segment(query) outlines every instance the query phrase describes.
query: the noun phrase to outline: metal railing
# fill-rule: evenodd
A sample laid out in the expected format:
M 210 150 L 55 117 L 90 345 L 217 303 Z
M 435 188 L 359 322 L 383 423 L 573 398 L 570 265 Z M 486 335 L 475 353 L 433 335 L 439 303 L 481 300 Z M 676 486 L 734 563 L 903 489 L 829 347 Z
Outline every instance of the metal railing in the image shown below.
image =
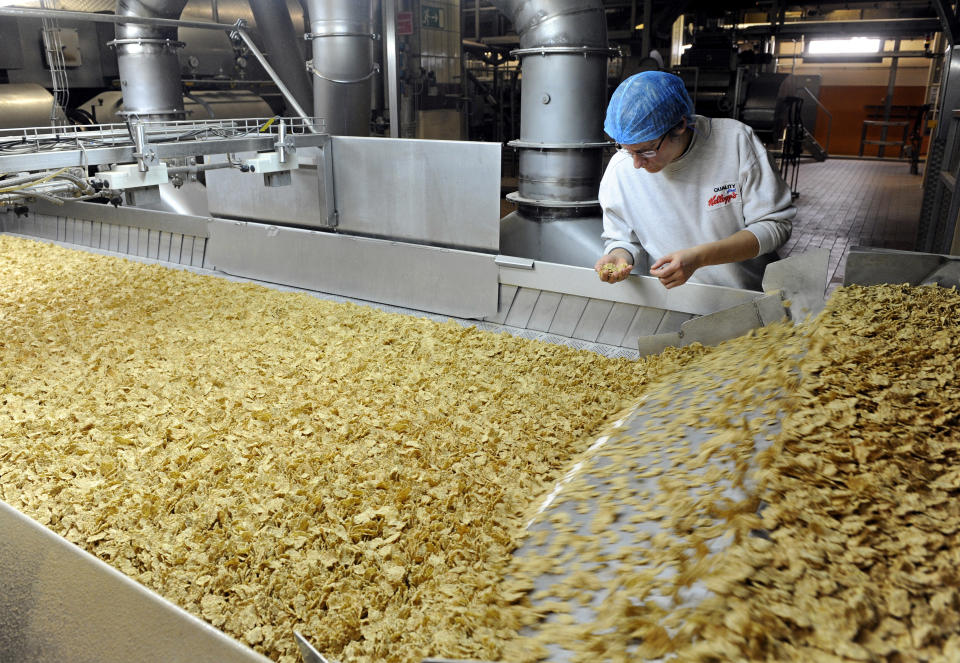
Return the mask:
M 181 120 L 130 122 L 142 126 L 151 143 L 201 141 L 250 136 L 279 135 L 282 128 L 288 134 L 326 133 L 326 124 L 323 118 L 275 117 L 271 118 L 241 118 L 237 119 Z M 63 149 L 81 149 L 94 146 L 120 146 L 133 144 L 134 140 L 130 132 L 130 125 L 123 123 L 110 123 L 94 125 L 71 125 L 60 127 L 45 126 L 3 130 L 0 134 L 0 153 L 33 153 Z

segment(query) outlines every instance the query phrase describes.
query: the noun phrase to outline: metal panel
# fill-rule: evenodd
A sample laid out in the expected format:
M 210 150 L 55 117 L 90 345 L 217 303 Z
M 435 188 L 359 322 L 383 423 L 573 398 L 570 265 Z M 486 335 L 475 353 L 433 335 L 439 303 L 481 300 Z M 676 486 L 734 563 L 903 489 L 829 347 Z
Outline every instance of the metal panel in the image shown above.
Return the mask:
M 163 231 L 148 231 L 147 248 L 147 257 L 155 259 L 159 259 L 159 251 L 160 237 Z
M 613 302 L 591 299 L 588 304 L 578 325 L 572 334 L 574 338 L 580 339 L 592 342 L 596 341 L 605 322 L 613 307 Z
M 810 315 L 817 315 L 825 306 L 824 294 L 826 290 L 830 255 L 830 249 L 816 249 L 774 262 L 767 266 L 762 282 L 765 293 L 779 289 L 790 302 L 790 309 L 793 319 L 801 320 Z
M 208 205 L 212 215 L 244 220 L 253 220 L 311 227 L 324 227 L 328 225 L 322 211 L 321 181 L 316 166 L 305 163 L 305 159 L 318 158 L 315 151 L 298 150 L 301 167 L 291 171 L 292 183 L 282 187 L 266 187 L 261 176 L 232 169 L 214 169 L 206 172 Z M 212 163 L 222 162 L 227 157 L 217 156 L 210 159 Z M 249 153 L 236 155 L 241 159 L 253 155 Z
M 267 663 L 267 659 L 182 610 L 0 501 L 0 614 L 2 621 L 0 632 L 0 659 L 21 663 L 68 661 L 76 663 L 126 663 L 130 661 L 165 663 L 200 661 L 231 663 Z
M 206 224 L 209 218 L 189 215 L 183 215 L 169 212 L 121 206 L 115 208 L 110 205 L 82 202 L 67 202 L 61 207 L 45 201 L 38 201 L 35 206 L 38 213 L 94 221 L 100 221 L 120 225 L 146 228 L 206 237 L 207 233 Z
M 574 295 L 563 294 L 564 295 L 558 307 L 556 314 L 549 330 L 550 333 L 571 337 L 581 318 L 589 300 L 587 298 Z
M 149 229 L 136 229 L 136 255 L 140 257 L 147 257 L 148 255 Z
M 4 45 L 4 49 L 0 49 L 0 69 L 18 69 L 24 66 L 23 50 L 20 37 L 19 22 L 15 21 L 0 21 L 0 39 Z
M 188 264 L 195 267 L 202 267 L 204 262 L 207 240 L 203 238 L 194 238 L 192 255 Z
M 496 314 L 484 318 L 485 321 L 497 324 L 502 324 L 509 313 L 518 289 L 515 285 L 499 285 L 498 304 L 498 309 Z
M 945 260 L 941 255 L 862 247 L 851 247 L 848 256 L 844 276 L 844 285 L 866 285 L 910 283 L 914 284 L 919 282 L 938 267 Z
M 169 262 L 170 251 L 172 238 L 171 232 L 161 232 L 158 247 L 158 259 L 162 261 Z
M 756 303 L 749 303 L 740 305 L 726 310 L 684 322 L 681 327 L 683 345 L 699 342 L 705 345 L 715 345 L 744 334 L 763 325 Z M 780 302 L 779 295 L 768 295 L 767 298 Z M 780 310 L 784 311 L 781 303 Z
M 109 237 L 107 245 L 105 248 L 110 251 L 119 252 L 120 240 L 120 227 L 114 224 L 109 224 Z
M 447 315 L 475 318 L 494 315 L 498 309 L 498 270 L 491 255 L 322 232 L 232 221 L 213 220 L 210 224 L 210 261 L 217 269 L 236 275 Z M 361 271 L 354 267 L 360 264 L 365 265 Z
M 528 323 L 535 306 L 541 293 L 540 291 L 526 288 L 520 288 L 515 298 L 511 309 L 504 322 L 505 325 L 523 328 L 527 328 Z
M 637 311 L 634 319 L 626 333 L 625 344 L 629 344 L 636 337 L 654 334 L 659 327 L 666 313 L 664 309 L 655 309 L 647 307 L 639 307 Z
M 681 344 L 681 338 L 679 332 L 668 333 L 642 336 L 637 337 L 637 345 L 640 356 L 644 356 L 659 354 L 668 347 L 679 347 Z
M 593 269 L 537 261 L 533 270 L 514 269 L 507 266 L 500 266 L 500 282 L 514 285 L 577 295 L 587 298 L 604 300 L 700 315 L 710 313 L 753 300 L 759 294 L 754 291 L 692 283 L 668 290 L 661 285 L 657 278 L 646 276 L 632 276 L 616 285 L 600 281 Z
M 658 334 L 674 332 L 680 330 L 683 323 L 691 319 L 692 315 L 674 311 L 667 311 L 662 320 L 657 330 Z
M 81 230 L 80 243 L 86 246 L 91 246 L 92 244 L 93 221 L 81 221 Z
M 621 303 L 614 303 L 612 308 L 596 340 L 597 342 L 612 345 L 620 345 L 624 343 L 627 332 L 639 309 L 635 306 Z
M 180 263 L 183 240 L 183 234 L 175 233 L 171 235 L 170 253 L 168 261 L 174 263 Z
M 499 245 L 500 145 L 496 143 L 335 136 L 332 140 L 335 189 L 340 229 L 361 234 L 425 242 L 439 245 L 497 251 Z
M 528 323 L 527 328 L 545 332 L 549 331 L 551 325 L 555 316 L 559 305 L 562 299 L 562 294 L 553 292 L 549 292 L 543 291 L 538 299 L 536 305 Z

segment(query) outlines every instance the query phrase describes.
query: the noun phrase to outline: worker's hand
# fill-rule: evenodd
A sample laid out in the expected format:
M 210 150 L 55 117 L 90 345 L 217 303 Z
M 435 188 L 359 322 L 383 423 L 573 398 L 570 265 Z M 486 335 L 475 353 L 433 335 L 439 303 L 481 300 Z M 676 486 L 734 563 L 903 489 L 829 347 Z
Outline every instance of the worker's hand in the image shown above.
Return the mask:
M 634 266 L 622 256 L 615 252 L 611 252 L 601 257 L 595 264 L 595 268 L 601 280 L 611 283 L 615 283 L 626 279 Z
M 669 289 L 684 284 L 700 266 L 698 252 L 694 249 L 683 249 L 663 256 L 650 267 L 650 274 L 658 278 L 665 288 Z

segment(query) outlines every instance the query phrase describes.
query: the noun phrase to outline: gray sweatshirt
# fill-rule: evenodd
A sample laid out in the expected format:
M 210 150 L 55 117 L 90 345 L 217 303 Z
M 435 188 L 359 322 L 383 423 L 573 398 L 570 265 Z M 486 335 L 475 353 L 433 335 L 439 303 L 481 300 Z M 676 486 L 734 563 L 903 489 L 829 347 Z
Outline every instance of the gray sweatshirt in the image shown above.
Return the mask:
M 737 263 L 702 267 L 695 272 L 690 281 L 759 291 L 764 268 L 774 258 L 770 255 L 788 240 L 796 213 L 789 188 L 772 164 L 767 152 L 751 128 L 735 120 L 695 116 L 695 129 L 691 144 L 682 156 L 657 173 L 635 168 L 631 157 L 619 151 L 610 161 L 600 184 L 599 199 L 603 212 L 605 251 L 623 247 L 633 255 L 635 267 L 644 275 L 650 263 L 663 255 L 704 243 L 724 239 L 746 228 L 757 237 L 760 246 L 759 257 Z

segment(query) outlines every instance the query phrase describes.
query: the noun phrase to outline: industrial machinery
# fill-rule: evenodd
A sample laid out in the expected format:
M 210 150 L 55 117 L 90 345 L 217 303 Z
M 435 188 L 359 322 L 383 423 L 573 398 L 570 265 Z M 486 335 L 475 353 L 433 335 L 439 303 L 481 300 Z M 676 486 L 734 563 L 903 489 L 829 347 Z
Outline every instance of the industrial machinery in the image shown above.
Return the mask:
M 12 75 L 0 91 L 0 230 L 174 266 L 473 321 L 477 325 L 628 357 L 695 342 L 715 343 L 791 314 L 799 319 L 823 306 L 826 255 L 783 262 L 767 273 L 769 294 L 693 283 L 667 291 L 651 276 L 635 276 L 616 286 L 603 285 L 589 266 L 601 251 L 596 194 L 606 142 L 601 133 L 609 49 L 601 0 L 499 0 L 495 4 L 518 28 L 523 76 L 521 121 L 519 190 L 510 196 L 520 209 L 501 222 L 499 215 L 501 145 L 497 143 L 369 137 L 374 80 L 382 73 L 390 82 L 391 131 L 399 129 L 396 49 L 378 60 L 375 3 L 352 0 L 306 2 L 309 28 L 294 2 L 283 13 L 264 11 L 265 3 L 251 3 L 263 49 L 253 39 L 243 3 L 216 3 L 150 0 L 121 0 L 111 14 L 0 9 L 3 31 L 19 40 L 42 21 L 59 21 L 59 33 L 69 62 L 98 62 L 80 71 L 83 102 L 70 108 L 74 125 L 58 121 L 56 95 Z M 265 659 L 136 584 L 0 502 L 0 624 L 0 648 L 21 661 L 67 657 L 76 661 L 176 660 L 260 661 Z M 744 79 L 737 73 L 733 106 L 766 118 L 781 91 L 740 101 Z M 262 88 L 237 93 L 215 85 L 249 76 L 265 79 Z M 386 0 L 385 43 L 396 38 L 394 3 Z M 630 426 L 646 426 L 656 413 L 631 414 Z M 310 77 L 305 66 L 302 34 L 311 42 Z M 122 83 L 119 94 L 103 84 L 117 75 Z M 183 95 L 184 81 L 208 88 Z M 182 58 L 194 72 L 190 81 L 182 80 Z M 73 647 L 82 631 L 84 647 Z

